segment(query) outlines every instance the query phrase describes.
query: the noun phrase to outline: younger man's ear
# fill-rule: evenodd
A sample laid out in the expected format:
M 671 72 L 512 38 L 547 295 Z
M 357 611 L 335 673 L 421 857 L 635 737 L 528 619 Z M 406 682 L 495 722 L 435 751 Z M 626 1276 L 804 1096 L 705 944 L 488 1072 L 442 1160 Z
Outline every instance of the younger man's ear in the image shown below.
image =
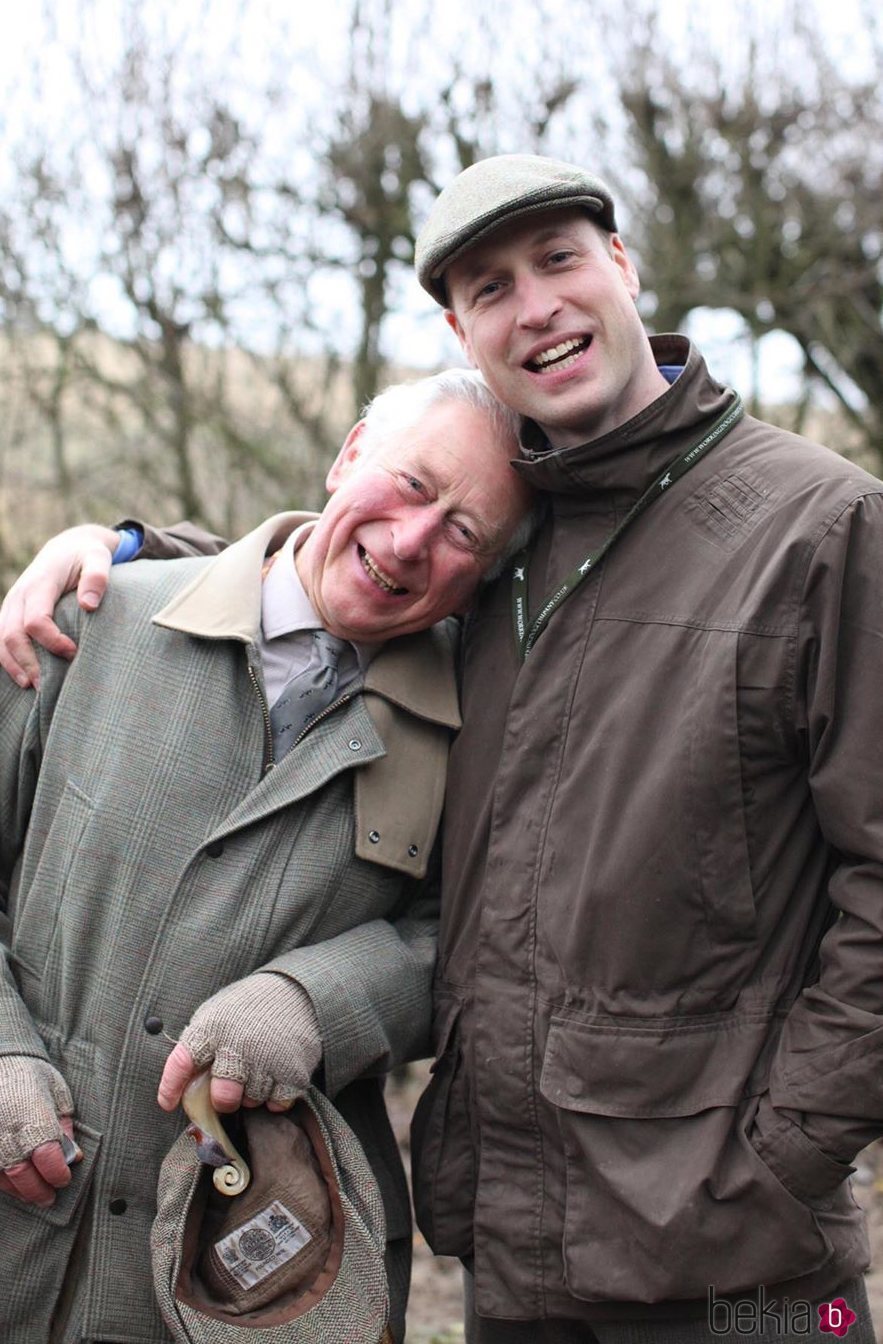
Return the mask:
M 631 259 L 619 235 L 613 234 L 611 238 L 611 251 L 614 262 L 621 274 L 623 282 L 631 298 L 636 301 L 640 292 L 640 281 L 637 269 Z
M 326 488 L 329 494 L 334 492 L 342 482 L 359 459 L 362 451 L 361 439 L 365 426 L 365 419 L 358 422 L 348 433 L 341 448 L 326 477 Z
M 464 353 L 469 361 L 470 365 L 474 368 L 478 367 L 476 362 L 468 339 L 454 311 L 446 309 L 444 312 L 444 319 L 457 338 Z

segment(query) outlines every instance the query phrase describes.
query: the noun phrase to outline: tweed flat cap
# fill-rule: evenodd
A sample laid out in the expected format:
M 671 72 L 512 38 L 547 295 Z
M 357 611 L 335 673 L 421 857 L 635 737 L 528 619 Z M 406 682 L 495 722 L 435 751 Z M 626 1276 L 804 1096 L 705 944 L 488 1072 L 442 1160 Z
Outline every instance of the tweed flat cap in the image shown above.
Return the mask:
M 252 1180 L 243 1193 L 230 1197 L 214 1189 L 211 1168 L 201 1164 L 190 1134 L 181 1134 L 163 1162 L 158 1183 L 157 1215 L 150 1235 L 154 1288 L 164 1321 L 177 1344 L 325 1344 L 333 1340 L 349 1340 L 356 1344 L 381 1344 L 388 1339 L 388 1292 L 384 1261 L 386 1245 L 384 1213 L 378 1186 L 358 1140 L 326 1097 L 312 1087 L 290 1112 L 272 1113 L 264 1109 L 239 1111 L 236 1145 L 246 1151 Z
M 416 241 L 415 265 L 419 282 L 441 305 L 448 306 L 443 271 L 464 251 L 509 220 L 547 209 L 572 206 L 583 207 L 595 216 L 598 224 L 609 232 L 616 232 L 615 210 L 610 191 L 600 179 L 573 164 L 535 155 L 502 155 L 481 160 L 460 173 L 438 197 Z

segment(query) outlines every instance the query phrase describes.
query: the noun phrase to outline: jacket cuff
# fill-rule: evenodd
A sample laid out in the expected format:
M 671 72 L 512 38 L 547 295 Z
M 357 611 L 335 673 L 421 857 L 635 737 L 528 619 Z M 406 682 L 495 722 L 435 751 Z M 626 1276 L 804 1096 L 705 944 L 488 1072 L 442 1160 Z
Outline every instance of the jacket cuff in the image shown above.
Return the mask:
M 138 519 L 124 519 L 113 525 L 117 529 L 140 530 L 143 540 L 138 559 L 170 559 L 201 555 L 216 555 L 229 545 L 224 539 L 186 522 L 177 523 L 167 528 L 157 528 Z
M 789 1116 L 775 1110 L 766 1096 L 760 1103 L 750 1139 L 757 1153 L 785 1188 L 804 1204 L 822 1210 L 832 1207 L 837 1189 L 856 1168 L 839 1161 L 821 1151 Z

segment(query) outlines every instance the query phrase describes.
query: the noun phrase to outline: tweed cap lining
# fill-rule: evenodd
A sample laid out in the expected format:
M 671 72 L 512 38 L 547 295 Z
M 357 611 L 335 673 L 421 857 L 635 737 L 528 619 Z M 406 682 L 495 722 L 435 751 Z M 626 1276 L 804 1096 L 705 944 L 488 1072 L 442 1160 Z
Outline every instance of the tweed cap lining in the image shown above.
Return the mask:
M 192 1138 L 182 1133 L 166 1157 L 159 1179 L 157 1214 L 151 1234 L 154 1285 L 163 1318 L 177 1344 L 297 1344 L 322 1344 L 351 1335 L 370 1344 L 388 1340 L 388 1292 L 384 1263 L 386 1241 L 385 1220 L 379 1189 L 358 1140 L 327 1099 L 312 1086 L 298 1105 L 296 1120 L 307 1132 L 331 1198 L 332 1243 L 322 1268 L 302 1290 L 286 1293 L 256 1311 L 230 1315 L 223 1310 L 224 1304 L 207 1297 L 191 1270 L 200 1236 L 200 1194 L 207 1176 L 198 1161 Z
M 332 1218 L 332 1237 L 330 1250 L 323 1267 L 309 1287 L 287 1292 L 279 1296 L 272 1307 L 261 1307 L 257 1311 L 234 1314 L 223 1311 L 206 1291 L 195 1269 L 199 1253 L 199 1240 L 205 1199 L 211 1189 L 211 1171 L 205 1167 L 200 1174 L 198 1188 L 187 1215 L 182 1246 L 182 1259 L 176 1291 L 178 1301 L 193 1307 L 203 1315 L 236 1326 L 258 1323 L 267 1327 L 284 1324 L 296 1319 L 321 1301 L 339 1271 L 342 1258 L 345 1230 L 344 1219 L 336 1177 L 322 1134 L 311 1112 L 301 1104 L 297 1109 L 297 1121 L 308 1135 L 327 1187 Z

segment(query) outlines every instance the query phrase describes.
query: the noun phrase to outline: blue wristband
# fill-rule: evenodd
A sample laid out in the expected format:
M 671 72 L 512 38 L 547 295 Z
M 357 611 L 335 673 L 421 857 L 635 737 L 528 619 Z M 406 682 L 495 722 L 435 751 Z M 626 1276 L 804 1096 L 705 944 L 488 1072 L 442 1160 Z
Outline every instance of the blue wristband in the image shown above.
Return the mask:
M 123 527 L 118 529 L 120 540 L 111 560 L 112 565 L 123 564 L 137 557 L 143 545 L 143 533 L 140 528 L 130 527 Z

